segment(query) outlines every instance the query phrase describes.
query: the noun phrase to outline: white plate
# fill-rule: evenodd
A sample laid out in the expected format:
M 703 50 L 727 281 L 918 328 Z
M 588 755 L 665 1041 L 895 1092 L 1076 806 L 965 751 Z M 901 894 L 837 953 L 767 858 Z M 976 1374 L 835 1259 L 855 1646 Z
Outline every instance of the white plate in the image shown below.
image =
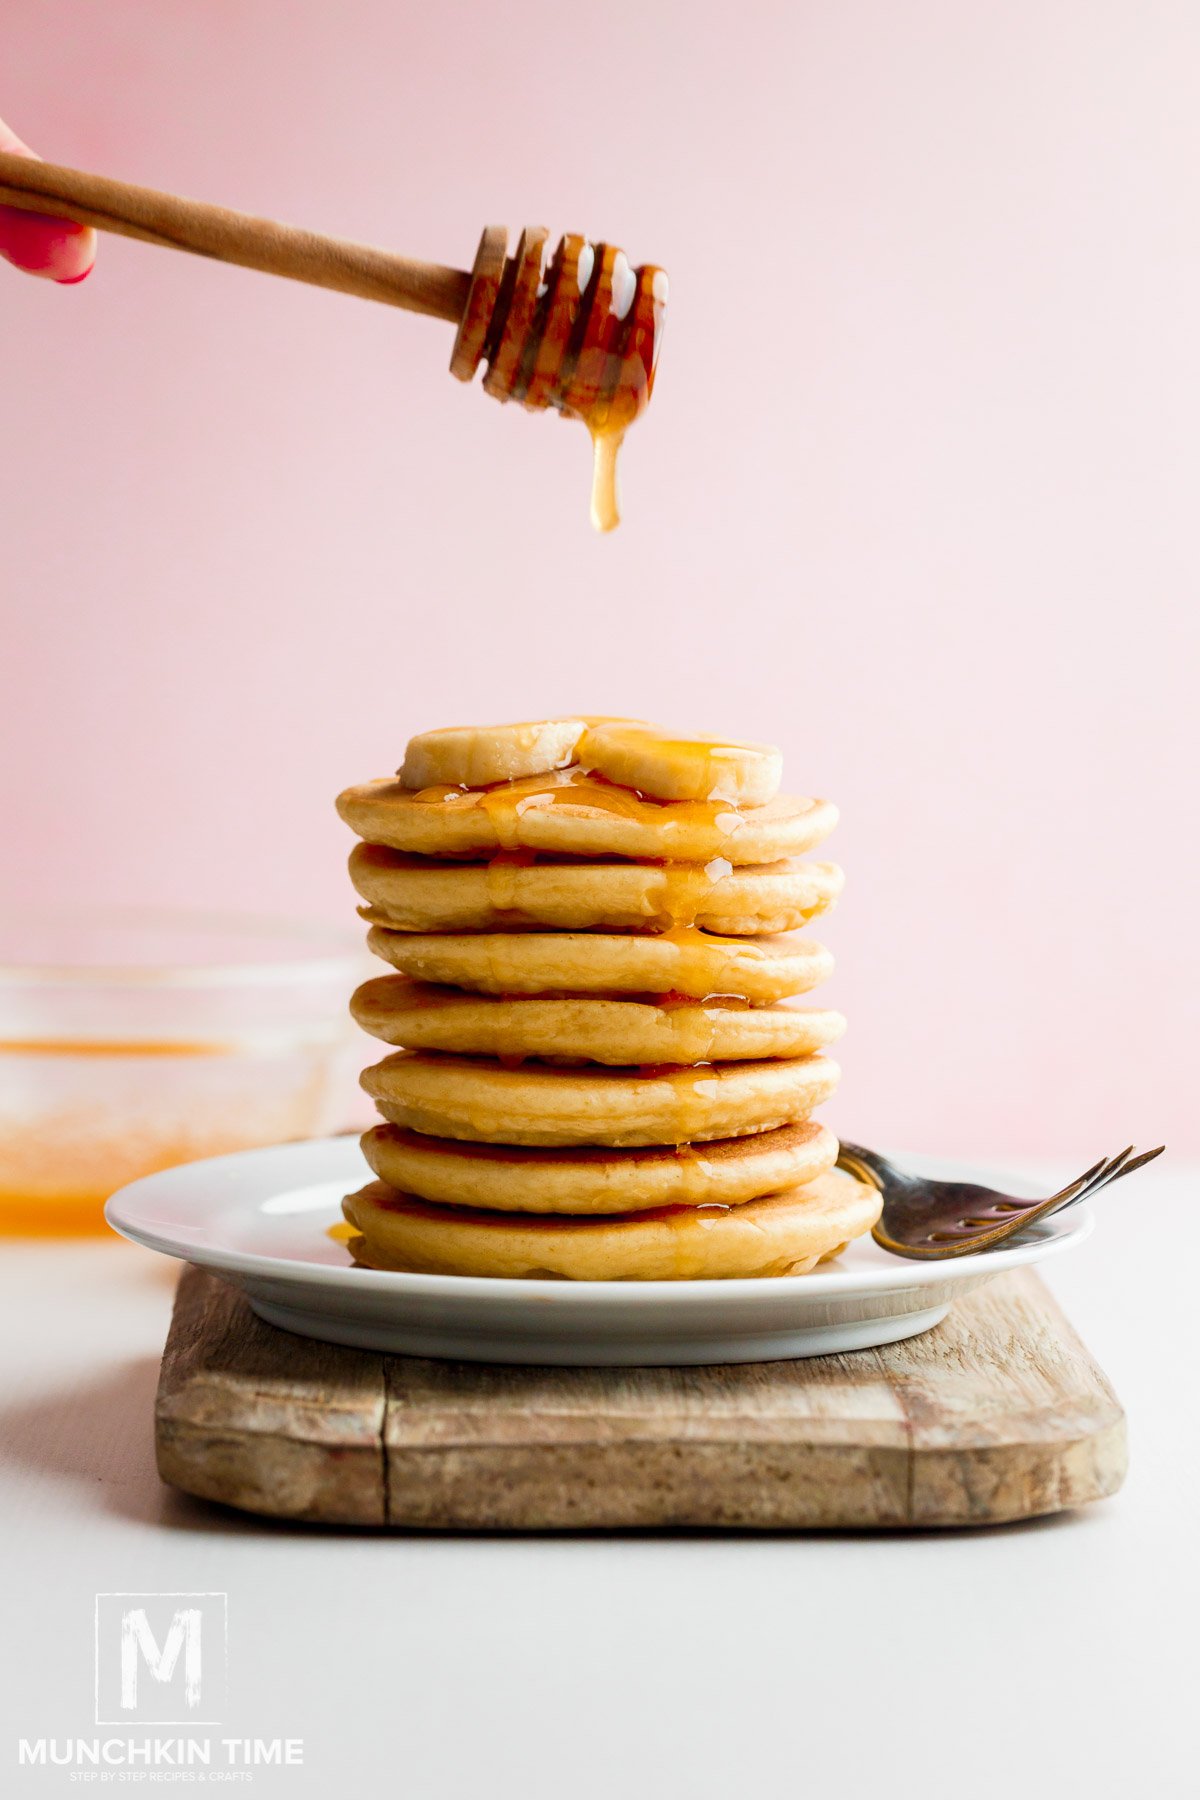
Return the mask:
M 952 1301 L 1004 1270 L 1033 1262 L 1086 1238 L 1093 1222 L 1081 1206 L 1033 1228 L 1009 1248 L 929 1265 L 891 1257 L 868 1239 L 854 1243 L 834 1262 L 802 1276 L 670 1282 L 560 1282 L 377 1271 L 355 1267 L 344 1243 L 330 1236 L 343 1195 L 372 1178 L 354 1138 L 342 1137 L 249 1151 L 179 1166 L 138 1180 L 111 1197 L 105 1215 L 114 1229 L 142 1245 L 218 1271 L 244 1289 L 255 1312 L 273 1325 L 310 1337 L 381 1351 L 484 1362 L 574 1365 L 686 1365 L 804 1357 L 881 1345 L 924 1332 L 943 1319 Z M 977 1181 L 1023 1196 L 1030 1185 L 1001 1172 L 919 1156 L 902 1158 L 904 1166 L 933 1175 Z

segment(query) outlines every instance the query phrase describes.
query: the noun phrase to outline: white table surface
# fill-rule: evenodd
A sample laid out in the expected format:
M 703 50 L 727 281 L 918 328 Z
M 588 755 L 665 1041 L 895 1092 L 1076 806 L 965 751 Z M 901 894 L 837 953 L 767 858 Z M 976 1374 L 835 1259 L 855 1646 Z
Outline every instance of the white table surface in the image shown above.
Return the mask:
M 1193 1281 L 1185 1229 L 1200 1220 L 1200 1173 L 1165 1165 L 1103 1199 L 1093 1240 L 1053 1265 L 1050 1283 L 1115 1384 L 1129 1415 L 1133 1466 L 1121 1495 L 1078 1514 L 998 1530 L 888 1535 L 391 1536 L 267 1525 L 190 1502 L 159 1485 L 152 1460 L 151 1408 L 176 1266 L 121 1242 L 0 1245 L 0 1540 L 5 1618 L 0 1789 L 13 1794 L 65 1790 L 70 1770 L 16 1768 L 17 1738 L 93 1736 L 92 1611 L 96 1591 L 226 1591 L 230 1599 L 230 1700 L 220 1736 L 304 1737 L 304 1767 L 258 1771 L 256 1793 L 434 1800 L 690 1800 L 721 1796 L 907 1797 L 1178 1796 L 1200 1792 L 1195 1736 L 1198 1448 Z

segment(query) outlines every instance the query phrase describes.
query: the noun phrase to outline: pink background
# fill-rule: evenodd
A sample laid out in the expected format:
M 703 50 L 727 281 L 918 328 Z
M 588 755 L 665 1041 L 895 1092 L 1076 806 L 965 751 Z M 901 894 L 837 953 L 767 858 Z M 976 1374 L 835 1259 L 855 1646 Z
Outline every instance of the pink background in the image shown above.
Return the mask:
M 1096 1156 L 1131 1139 L 1196 1146 L 1196 716 L 1200 371 L 1200 18 L 1194 6 L 1077 0 L 808 4 L 402 5 L 383 0 L 211 0 L 184 8 L 8 1 L 0 111 L 43 155 L 464 265 L 489 220 L 607 234 L 672 273 L 672 311 L 654 407 L 627 447 L 624 528 L 603 541 L 587 525 L 587 441 L 580 430 L 498 406 L 447 378 L 448 327 L 390 310 L 108 238 L 89 282 L 59 291 L 0 269 L 3 357 L 4 891 L 22 899 L 171 901 L 350 919 L 335 791 L 397 764 L 410 731 L 435 724 L 576 709 L 645 715 L 782 742 L 791 786 L 836 797 L 849 893 L 823 933 L 840 958 L 830 995 L 852 1018 L 834 1124 L 869 1141 Z

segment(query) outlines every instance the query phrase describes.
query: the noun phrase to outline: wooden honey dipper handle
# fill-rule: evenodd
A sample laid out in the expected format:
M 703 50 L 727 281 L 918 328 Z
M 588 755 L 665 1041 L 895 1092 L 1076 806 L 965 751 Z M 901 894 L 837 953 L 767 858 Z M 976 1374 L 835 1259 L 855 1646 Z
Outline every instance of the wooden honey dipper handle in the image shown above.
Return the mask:
M 320 234 L 228 209 L 58 165 L 0 151 L 0 203 L 49 214 L 103 230 L 404 308 L 456 324 L 462 319 L 471 286 L 469 273 L 404 257 L 375 247 Z

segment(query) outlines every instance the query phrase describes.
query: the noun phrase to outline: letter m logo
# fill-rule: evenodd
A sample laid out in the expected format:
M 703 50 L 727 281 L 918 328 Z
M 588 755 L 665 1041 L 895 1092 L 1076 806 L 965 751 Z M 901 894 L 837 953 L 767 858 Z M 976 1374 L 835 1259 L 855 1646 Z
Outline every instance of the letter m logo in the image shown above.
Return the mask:
M 226 1594 L 105 1594 L 96 1595 L 95 1628 L 96 1668 L 96 1723 L 219 1724 L 226 1699 Z

